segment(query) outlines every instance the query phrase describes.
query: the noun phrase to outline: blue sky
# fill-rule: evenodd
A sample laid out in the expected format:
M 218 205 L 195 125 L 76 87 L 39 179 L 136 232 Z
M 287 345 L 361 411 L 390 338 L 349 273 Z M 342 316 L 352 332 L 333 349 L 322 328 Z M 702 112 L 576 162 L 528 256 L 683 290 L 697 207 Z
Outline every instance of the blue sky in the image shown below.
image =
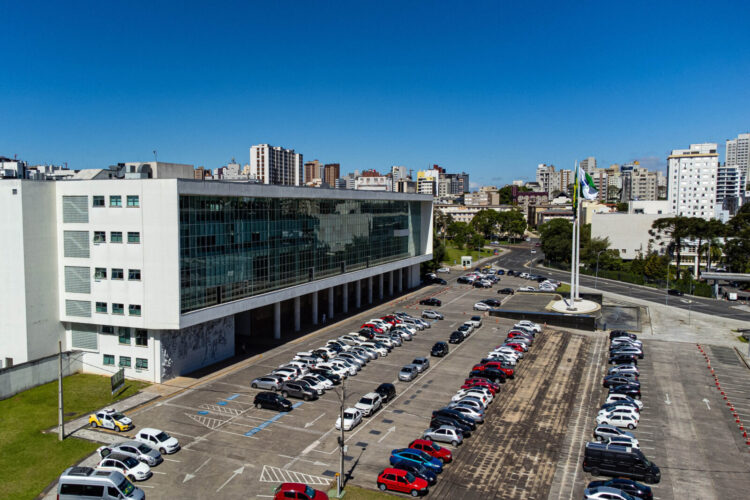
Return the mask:
M 750 8 L 746 2 L 476 2 L 402 1 L 126 2 L 23 2 L 0 0 L 3 34 L 0 46 L 0 154 L 35 162 L 67 163 L 72 168 L 104 167 L 122 161 L 151 160 L 156 148 L 159 159 L 217 168 L 233 158 L 247 163 L 251 144 L 266 143 L 293 148 L 309 159 L 341 163 L 343 172 L 373 168 L 383 171 L 396 163 L 415 170 L 437 163 L 451 171 L 469 171 L 473 183 L 502 185 L 516 178 L 533 178 L 536 165 L 543 162 L 570 169 L 575 161 L 594 154 L 601 165 L 640 159 L 650 166 L 663 166 L 669 150 L 707 141 L 720 143 L 750 129 Z

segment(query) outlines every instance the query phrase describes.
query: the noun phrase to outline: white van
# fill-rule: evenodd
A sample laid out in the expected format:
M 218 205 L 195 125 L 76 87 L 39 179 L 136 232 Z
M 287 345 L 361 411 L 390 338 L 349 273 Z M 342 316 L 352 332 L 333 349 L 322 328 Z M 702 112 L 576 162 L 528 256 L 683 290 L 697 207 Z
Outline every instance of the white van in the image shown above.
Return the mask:
M 145 500 L 145 492 L 134 486 L 122 473 L 115 471 L 97 470 L 90 467 L 70 467 L 63 472 L 58 481 L 57 494 L 57 500 L 90 500 L 97 499 L 116 500 L 120 499 Z

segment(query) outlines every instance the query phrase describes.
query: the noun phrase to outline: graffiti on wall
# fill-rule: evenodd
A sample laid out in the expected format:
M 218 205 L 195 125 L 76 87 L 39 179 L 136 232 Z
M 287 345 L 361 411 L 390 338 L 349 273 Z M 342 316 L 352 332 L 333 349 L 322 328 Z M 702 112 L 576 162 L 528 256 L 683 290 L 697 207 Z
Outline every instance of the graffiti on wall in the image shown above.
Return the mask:
M 178 330 L 166 330 L 162 332 L 161 341 L 162 376 L 163 380 L 172 378 L 193 370 L 225 359 L 233 354 L 234 316 L 226 317 Z

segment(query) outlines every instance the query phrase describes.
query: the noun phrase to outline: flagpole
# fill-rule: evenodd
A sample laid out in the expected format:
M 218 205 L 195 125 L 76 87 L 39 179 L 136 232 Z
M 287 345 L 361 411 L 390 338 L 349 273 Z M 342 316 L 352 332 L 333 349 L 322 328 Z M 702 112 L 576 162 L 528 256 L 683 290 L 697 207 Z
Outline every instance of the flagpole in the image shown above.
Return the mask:
M 572 311 L 576 311 L 575 302 L 575 277 L 576 255 L 576 228 L 577 224 L 575 207 L 574 206 L 573 215 L 572 237 L 571 246 L 571 268 L 570 291 L 569 296 L 570 302 L 566 310 Z M 575 181 L 574 183 L 573 202 L 575 206 L 577 200 L 575 190 Z M 577 175 L 577 160 L 575 174 Z
M 576 209 L 577 211 L 576 217 L 577 221 L 576 230 L 576 275 L 575 300 L 580 302 L 579 284 L 580 286 L 580 236 L 581 214 L 581 209 L 582 201 L 579 197 Z

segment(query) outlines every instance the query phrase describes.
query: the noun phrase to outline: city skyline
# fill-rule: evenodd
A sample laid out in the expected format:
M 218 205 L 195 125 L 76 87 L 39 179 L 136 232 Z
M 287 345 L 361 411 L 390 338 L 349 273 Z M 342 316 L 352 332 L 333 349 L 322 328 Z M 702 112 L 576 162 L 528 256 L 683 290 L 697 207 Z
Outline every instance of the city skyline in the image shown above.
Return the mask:
M 308 157 L 341 164 L 342 173 L 402 165 L 416 172 L 437 163 L 452 171 L 470 171 L 473 186 L 510 183 L 521 171 L 530 181 L 539 162 L 571 169 L 575 161 L 594 155 L 601 166 L 638 160 L 647 168 L 665 171 L 668 152 L 689 143 L 717 142 L 722 160 L 725 141 L 750 130 L 746 112 L 750 98 L 743 88 L 750 66 L 742 51 L 750 37 L 741 25 L 743 5 L 733 5 L 731 17 L 719 5 L 712 11 L 652 5 L 646 17 L 635 6 L 499 6 L 484 2 L 471 11 L 450 9 L 451 4 L 403 5 L 397 19 L 387 6 L 330 4 L 321 5 L 287 4 L 203 8 L 189 4 L 179 11 L 169 4 L 135 7 L 99 6 L 94 15 L 84 7 L 7 5 L 6 66 L 13 69 L 0 84 L 0 104 L 10 117 L 0 125 L 0 154 L 37 163 L 68 163 L 71 168 L 102 168 L 119 161 L 149 161 L 156 149 L 160 160 L 217 168 L 235 157 L 243 163 L 251 144 L 267 143 L 293 149 Z M 664 35 L 669 24 L 700 36 L 685 37 Z M 284 23 L 257 23 L 258 18 L 284 19 Z M 118 26 L 101 20 L 119 18 Z

